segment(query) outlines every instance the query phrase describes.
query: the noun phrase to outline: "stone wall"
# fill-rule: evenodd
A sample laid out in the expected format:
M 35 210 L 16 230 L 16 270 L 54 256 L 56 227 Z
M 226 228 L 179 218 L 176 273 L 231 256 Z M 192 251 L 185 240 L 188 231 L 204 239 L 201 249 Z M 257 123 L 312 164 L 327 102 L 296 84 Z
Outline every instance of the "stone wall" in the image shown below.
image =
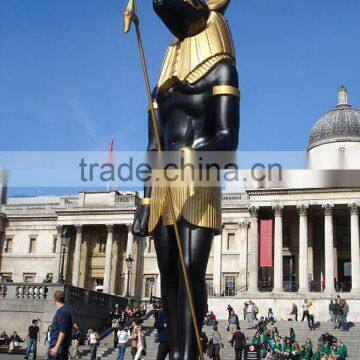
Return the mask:
M 17 330 L 21 337 L 27 336 L 27 330 L 33 319 L 38 319 L 41 333 L 40 347 L 42 345 L 47 328 L 51 323 L 56 310 L 53 300 L 54 292 L 61 289 L 65 292 L 66 304 L 71 307 L 74 321 L 78 321 L 83 331 L 86 332 L 88 328 L 93 328 L 99 331 L 103 330 L 107 319 L 110 312 L 116 303 L 124 307 L 128 301 L 124 298 L 118 297 L 74 287 L 69 285 L 43 284 L 27 284 L 13 283 L 9 284 L 0 284 L 0 329 L 10 333 Z

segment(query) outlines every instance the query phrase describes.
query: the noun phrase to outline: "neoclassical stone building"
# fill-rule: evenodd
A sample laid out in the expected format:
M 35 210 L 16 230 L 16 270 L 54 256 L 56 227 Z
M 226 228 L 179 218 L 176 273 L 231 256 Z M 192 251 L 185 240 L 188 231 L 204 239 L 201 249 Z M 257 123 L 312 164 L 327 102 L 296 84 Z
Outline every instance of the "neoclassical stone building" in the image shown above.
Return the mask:
M 251 297 L 263 308 L 272 307 L 285 318 L 288 313 L 289 302 L 301 302 L 306 296 L 320 303 L 324 303 L 340 289 L 353 307 L 359 308 L 360 302 L 360 259 L 359 226 L 360 183 L 345 187 L 333 186 L 311 187 L 304 175 L 304 183 L 298 187 L 259 186 L 236 192 L 224 191 L 222 202 L 222 234 L 215 237 L 207 270 L 207 281 L 209 296 L 209 306 L 222 314 L 228 302 L 240 307 L 244 300 Z M 63 269 L 66 281 L 78 286 L 121 295 L 126 293 L 128 277 L 125 260 L 130 254 L 134 260 L 129 286 L 131 295 L 144 299 L 149 298 L 151 293 L 160 297 L 160 280 L 153 240 L 149 238 L 134 238 L 130 232 L 135 206 L 135 193 L 110 191 L 106 192 L 82 192 L 74 196 L 24 197 L 10 198 L 2 205 L 0 215 L 1 253 L 0 258 L 0 272 L 3 278 L 11 275 L 14 282 L 42 282 L 46 275 L 58 280 L 62 259 L 60 235 L 64 228 L 68 228 L 71 240 L 66 250 Z M 360 112 L 348 105 L 346 89 L 342 87 L 338 94 L 338 105 L 321 117 L 312 130 L 308 146 L 308 154 L 312 162 L 309 166 L 321 168 L 323 159 L 327 162 L 328 153 L 337 154 L 343 159 L 360 150 Z M 260 267 L 259 255 L 261 244 L 260 228 L 261 220 L 273 220 L 272 267 Z M 319 318 L 326 318 L 327 306 L 317 310 Z M 354 320 L 360 321 L 360 310 L 354 310 Z

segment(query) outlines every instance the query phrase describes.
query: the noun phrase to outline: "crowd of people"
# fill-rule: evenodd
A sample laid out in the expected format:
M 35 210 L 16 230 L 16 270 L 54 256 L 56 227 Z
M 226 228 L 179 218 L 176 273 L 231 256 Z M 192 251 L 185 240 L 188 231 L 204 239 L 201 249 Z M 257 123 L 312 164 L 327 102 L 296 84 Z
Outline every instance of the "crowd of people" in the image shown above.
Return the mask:
M 280 335 L 278 328 L 274 325 L 276 322 L 273 309 L 269 308 L 266 317 L 260 316 L 258 307 L 250 300 L 244 304 L 243 313 L 243 317 L 246 321 L 248 326 L 248 330 L 255 329 L 256 331 L 251 339 L 245 337 L 244 333 L 241 331 L 239 317 L 229 304 L 227 309 L 228 315 L 228 325 L 227 330 L 229 334 L 229 340 L 222 339 L 218 327 L 218 322 L 215 315 L 212 311 L 208 313 L 205 320 L 205 324 L 209 326 L 213 326 L 213 333 L 209 341 L 207 339 L 207 356 L 215 360 L 220 360 L 221 347 L 224 347 L 224 342 L 228 340 L 235 351 L 235 360 L 241 360 L 243 355 L 244 350 L 247 344 L 253 345 L 260 350 L 260 355 L 262 359 L 297 359 L 328 360 L 332 359 L 345 360 L 347 356 L 347 347 L 342 341 L 338 341 L 336 337 L 328 332 L 323 333 L 320 337 L 314 344 L 309 337 L 303 344 L 298 341 L 293 327 L 289 327 L 288 333 Z M 303 313 L 302 320 L 307 319 L 310 331 L 315 329 L 313 304 L 306 299 L 302 307 Z M 289 321 L 298 321 L 298 310 L 296 304 L 292 304 Z M 335 328 L 341 328 L 336 321 L 340 321 L 340 325 L 347 322 L 342 318 L 336 320 L 333 315 L 330 320 L 335 322 Z M 338 297 L 330 302 L 343 306 L 347 303 L 339 297 Z M 329 312 L 334 310 L 329 307 Z M 348 310 L 345 306 L 345 312 Z

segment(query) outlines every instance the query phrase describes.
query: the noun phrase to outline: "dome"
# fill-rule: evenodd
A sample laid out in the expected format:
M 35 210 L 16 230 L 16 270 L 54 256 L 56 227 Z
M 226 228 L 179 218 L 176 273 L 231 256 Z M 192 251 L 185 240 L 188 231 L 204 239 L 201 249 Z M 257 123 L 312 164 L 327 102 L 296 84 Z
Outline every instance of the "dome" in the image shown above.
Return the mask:
M 332 110 L 328 112 L 320 118 L 311 131 L 308 148 L 309 150 L 320 145 L 336 142 L 360 142 L 360 111 L 352 108 L 348 103 L 348 93 L 345 87 L 343 85 L 338 92 L 338 105 Z

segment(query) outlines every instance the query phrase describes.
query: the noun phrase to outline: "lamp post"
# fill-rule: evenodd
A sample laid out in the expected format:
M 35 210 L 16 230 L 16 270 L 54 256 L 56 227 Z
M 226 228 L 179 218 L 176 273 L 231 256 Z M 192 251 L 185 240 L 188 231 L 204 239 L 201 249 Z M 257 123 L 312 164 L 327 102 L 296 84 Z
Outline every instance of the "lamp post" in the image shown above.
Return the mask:
M 127 282 L 126 297 L 130 297 L 130 279 L 131 271 L 134 260 L 130 254 L 129 254 L 125 261 L 128 270 L 127 275 Z
M 64 276 L 64 263 L 66 250 L 70 242 L 71 237 L 70 236 L 68 228 L 64 228 L 60 236 L 61 240 L 61 257 L 60 266 L 59 277 L 57 283 L 59 284 L 63 284 L 65 283 Z
M 150 302 L 152 301 L 153 293 L 154 282 L 154 278 L 151 278 L 150 281 Z

